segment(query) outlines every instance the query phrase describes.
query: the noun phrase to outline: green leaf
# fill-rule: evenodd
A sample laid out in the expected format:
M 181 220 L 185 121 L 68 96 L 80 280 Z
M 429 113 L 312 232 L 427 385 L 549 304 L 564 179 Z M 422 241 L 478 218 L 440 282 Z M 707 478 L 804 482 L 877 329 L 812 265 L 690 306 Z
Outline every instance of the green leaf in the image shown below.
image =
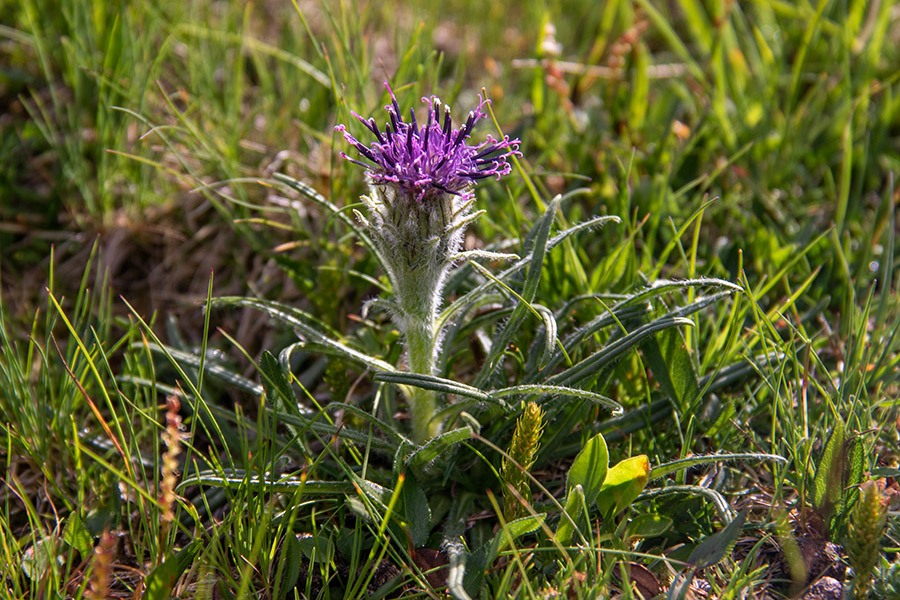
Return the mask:
M 431 440 L 412 454 L 406 463 L 417 468 L 424 469 L 428 467 L 429 463 L 446 451 L 452 446 L 457 444 L 472 437 L 473 433 L 472 429 L 467 426 L 446 432 Z
M 334 555 L 334 545 L 330 539 L 323 536 L 309 535 L 297 540 L 300 552 L 308 559 L 316 563 L 327 563 L 331 561 Z
M 554 385 L 572 385 L 595 376 L 598 370 L 616 361 L 634 348 L 656 333 L 666 329 L 683 325 L 694 326 L 693 321 L 679 317 L 662 317 L 640 327 L 597 351 L 572 367 L 548 379 L 547 382 Z
M 63 532 L 63 540 L 77 551 L 82 558 L 87 558 L 92 554 L 93 548 L 93 537 L 85 525 L 78 512 L 73 512 L 66 520 L 65 526 Z
M 665 394 L 679 407 L 684 411 L 700 396 L 700 389 L 690 354 L 687 350 L 684 337 L 681 331 L 673 328 L 661 332 L 643 345 L 643 351 L 644 357 Z
M 285 598 L 292 589 L 297 585 L 303 558 L 303 553 L 300 547 L 300 542 L 294 534 L 288 533 L 283 546 L 283 553 L 282 560 L 283 568 L 281 580 L 279 587 L 278 598 Z
M 390 490 L 370 481 L 354 477 L 353 481 L 336 481 L 304 480 L 300 478 L 279 478 L 274 474 L 264 476 L 250 475 L 239 469 L 225 469 L 221 473 L 216 471 L 203 471 L 183 480 L 176 489 L 180 494 L 186 486 L 197 485 L 206 485 L 215 487 L 239 489 L 243 486 L 264 486 L 267 492 L 280 493 L 305 494 L 336 497 L 347 495 L 365 494 L 370 499 L 386 506 L 392 496 Z
M 557 527 L 556 534 L 557 541 L 564 546 L 569 544 L 572 538 L 574 532 L 574 528 L 583 511 L 585 500 L 584 490 L 580 484 L 577 484 L 568 491 L 564 509 L 564 513 L 561 517 Z
M 537 292 L 543 265 L 550 230 L 562 199 L 562 195 L 557 195 L 551 202 L 546 211 L 533 230 L 533 237 L 526 241 L 526 251 L 529 265 L 519 301 L 510 317 L 495 335 L 492 341 L 491 351 L 485 361 L 482 370 L 475 379 L 475 386 L 484 386 L 500 366 L 507 347 L 519 330 L 523 320 L 530 311 L 528 306 L 532 303 Z
M 729 522 L 734 518 L 728 505 L 724 497 L 716 490 L 712 488 L 698 485 L 668 485 L 664 487 L 645 490 L 639 497 L 642 499 L 649 499 L 672 494 L 687 494 L 700 496 L 711 502 L 720 516 L 724 521 Z
M 422 546 L 426 543 L 431 527 L 431 511 L 429 507 L 427 497 L 413 473 L 408 472 L 403 475 L 405 479 L 400 492 L 400 498 L 402 514 L 412 541 L 413 546 L 417 548 Z
M 744 508 L 724 529 L 704 539 L 692 552 L 687 562 L 696 568 L 701 569 L 714 565 L 726 558 L 735 544 L 744 524 L 750 508 Z
M 393 371 L 394 367 L 381 359 L 366 354 L 350 347 L 335 339 L 324 334 L 316 321 L 311 322 L 308 315 L 292 307 L 275 302 L 241 297 L 220 297 L 212 300 L 212 306 L 237 306 L 254 308 L 283 323 L 293 328 L 305 341 L 298 343 L 301 347 L 307 342 L 315 345 L 331 355 L 339 356 L 361 364 L 376 371 Z
M 656 514 L 643 514 L 635 517 L 627 526 L 625 530 L 624 538 L 648 538 L 660 536 L 666 532 L 673 525 L 673 520 L 668 516 Z
M 609 398 L 596 393 L 585 390 L 563 386 L 544 385 L 536 384 L 525 384 L 492 391 L 491 394 L 494 397 L 504 397 L 512 395 L 535 395 L 564 396 L 573 397 L 586 400 L 602 406 L 611 411 L 612 415 L 620 415 L 624 412 L 621 404 Z
M 430 375 L 408 372 L 377 372 L 374 377 L 375 382 L 386 382 L 417 387 L 435 392 L 452 394 L 462 397 L 472 398 L 484 402 L 502 403 L 496 400 L 489 394 L 477 388 L 451 380 Z
M 647 455 L 640 455 L 623 460 L 608 470 L 606 477 L 596 499 L 596 503 L 602 515 L 614 515 L 626 508 L 640 495 L 648 481 L 650 470 L 649 461 Z
M 769 460 L 777 462 L 788 463 L 787 459 L 781 456 L 777 455 L 762 453 L 722 453 L 718 454 L 696 455 L 676 460 L 653 467 L 650 476 L 650 480 L 656 480 L 678 471 L 687 469 L 695 466 L 735 460 Z
M 153 570 L 144 581 L 146 590 L 143 598 L 147 600 L 169 600 L 172 591 L 177 581 L 192 562 L 202 547 L 199 540 L 194 540 L 173 556 L 167 559 Z
M 900 478 L 900 468 L 888 467 L 876 467 L 871 472 L 871 476 L 874 478 L 888 477 L 895 478 Z
M 540 528 L 546 517 L 546 513 L 542 513 L 537 515 L 531 515 L 508 522 L 505 527 L 498 532 L 487 546 L 486 559 L 486 564 L 491 564 L 503 550 L 511 544 L 517 538 L 535 531 Z
M 604 437 L 599 433 L 588 441 L 576 457 L 568 472 L 567 479 L 567 494 L 571 494 L 572 489 L 579 484 L 582 488 L 587 506 L 592 505 L 600 492 L 606 478 L 609 465 L 608 449 Z
M 817 469 L 813 485 L 813 503 L 816 508 L 824 510 L 826 514 L 830 516 L 832 510 L 839 503 L 842 490 L 843 462 L 844 432 L 844 424 L 839 418 L 832 431 Z
M 290 382 L 284 371 L 283 367 L 276 357 L 269 350 L 264 350 L 261 355 L 259 364 L 261 373 L 264 379 L 265 387 L 269 397 L 275 397 L 281 399 L 282 402 L 289 406 L 294 404 L 296 400 L 294 392 Z

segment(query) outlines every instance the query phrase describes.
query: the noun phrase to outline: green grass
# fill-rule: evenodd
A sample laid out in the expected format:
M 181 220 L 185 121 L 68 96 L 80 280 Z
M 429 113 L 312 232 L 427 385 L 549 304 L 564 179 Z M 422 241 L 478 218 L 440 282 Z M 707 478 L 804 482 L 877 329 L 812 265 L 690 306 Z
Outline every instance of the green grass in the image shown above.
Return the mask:
M 843 564 L 859 564 L 859 483 L 898 476 L 897 410 L 900 366 L 896 175 L 900 170 L 900 33 L 895 2 L 527 2 L 512 17 L 501 3 L 425 2 L 419 8 L 354 2 L 156 3 L 0 2 L 0 423 L 4 472 L 0 511 L 0 593 L 10 598 L 127 596 L 312 598 L 427 597 L 446 584 L 456 598 L 672 597 L 692 580 L 718 598 L 790 597 L 815 581 L 796 558 L 834 543 Z M 349 111 L 382 119 L 387 79 L 405 108 L 434 92 L 464 115 L 485 87 L 499 131 L 522 139 L 522 156 L 510 177 L 478 187 L 478 205 L 486 211 L 469 236 L 486 248 L 540 257 L 512 274 L 505 264 L 461 265 L 448 284 L 448 303 L 456 300 L 439 380 L 412 379 L 402 371 L 402 343 L 387 314 L 361 306 L 389 285 L 375 258 L 360 245 L 349 209 L 364 190 L 362 172 L 339 158 L 345 144 L 332 127 L 344 122 L 363 139 Z M 533 501 L 508 523 L 500 471 L 523 401 L 538 400 L 546 412 L 539 450 L 528 475 Z M 421 449 L 409 442 L 402 385 L 452 391 L 444 436 Z M 153 297 L 118 296 L 138 274 L 128 265 L 164 260 L 173 290 L 191 290 L 176 322 L 154 312 Z M 897 587 L 898 522 L 893 499 L 883 537 L 876 535 L 873 597 L 890 598 Z M 599 491 L 601 460 L 583 461 L 604 436 L 610 465 L 646 454 L 651 472 L 630 471 L 631 492 Z M 596 215 L 622 219 L 571 234 L 543 253 L 543 243 Z M 134 253 L 179 238 L 151 255 L 122 258 L 109 240 L 125 231 Z M 620 417 L 600 397 L 515 387 L 550 384 L 586 390 L 622 405 Z M 540 41 L 552 23 L 561 54 Z M 845 591 L 854 595 L 856 574 L 845 573 Z M 166 398 L 176 395 L 181 410 L 167 410 Z M 544 344 L 555 322 L 559 344 Z M 433 571 L 435 555 L 450 565 Z

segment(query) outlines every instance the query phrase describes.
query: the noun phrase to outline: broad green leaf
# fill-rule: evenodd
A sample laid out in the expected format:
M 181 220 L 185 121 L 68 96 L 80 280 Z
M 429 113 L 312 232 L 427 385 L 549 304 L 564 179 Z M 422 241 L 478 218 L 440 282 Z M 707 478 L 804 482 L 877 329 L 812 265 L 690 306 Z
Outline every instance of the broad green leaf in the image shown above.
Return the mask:
M 303 564 L 303 552 L 300 547 L 300 542 L 294 534 L 289 532 L 285 538 L 282 548 L 281 565 L 281 580 L 278 585 L 278 597 L 283 598 L 287 596 L 289 591 L 297 585 L 297 580 L 300 576 L 300 568 Z
M 192 562 L 202 547 L 199 540 L 194 540 L 173 556 L 167 559 L 153 570 L 144 581 L 145 585 L 145 592 L 143 598 L 147 600 L 169 600 L 173 588 L 177 581 Z
M 93 537 L 88 530 L 78 512 L 73 512 L 66 520 L 65 526 L 63 532 L 63 540 L 78 551 L 82 558 L 86 558 L 92 555 L 93 547 Z
M 588 441 L 576 457 L 568 472 L 567 479 L 567 496 L 575 486 L 581 486 L 588 506 L 592 505 L 600 492 L 606 478 L 609 465 L 608 449 L 603 435 L 599 433 Z
M 644 357 L 665 394 L 681 409 L 685 410 L 700 396 L 700 390 L 697 378 L 691 358 L 685 344 L 685 340 L 681 331 L 671 328 L 663 331 L 646 342 L 643 346 Z
M 666 532 L 673 525 L 673 520 L 668 516 L 657 514 L 643 514 L 635 517 L 627 526 L 625 530 L 624 538 L 649 538 L 659 536 Z
M 306 558 L 317 563 L 326 563 L 331 561 L 334 555 L 334 545 L 330 539 L 323 536 L 308 535 L 298 540 L 298 548 Z
M 629 506 L 640 494 L 648 482 L 650 471 L 649 458 L 645 455 L 640 455 L 623 460 L 608 470 L 606 477 L 596 499 L 596 503 L 602 515 L 616 514 Z
M 417 548 L 423 546 L 427 541 L 431 526 L 431 513 L 426 495 L 412 472 L 404 473 L 405 480 L 401 488 L 400 497 L 402 514 L 408 530 L 413 546 Z
M 300 543 L 296 536 L 289 532 L 286 537 L 283 546 L 282 567 L 282 575 L 278 591 L 278 596 L 283 599 L 288 595 L 289 591 L 297 585 L 303 560 L 303 554 Z
M 714 565 L 726 558 L 735 544 L 745 522 L 749 509 L 745 507 L 724 529 L 704 539 L 692 552 L 687 562 L 696 568 L 701 569 Z

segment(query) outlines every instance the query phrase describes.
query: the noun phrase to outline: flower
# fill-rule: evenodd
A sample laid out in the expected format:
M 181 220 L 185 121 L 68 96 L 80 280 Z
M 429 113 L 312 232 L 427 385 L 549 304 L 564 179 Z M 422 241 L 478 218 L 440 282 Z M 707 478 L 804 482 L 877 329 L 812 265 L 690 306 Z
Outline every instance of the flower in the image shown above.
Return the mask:
M 445 105 L 435 96 L 421 98 L 429 106 L 426 123 L 420 127 L 417 122 L 414 109 L 410 108 L 411 122 L 404 122 L 397 101 L 389 85 L 385 82 L 392 101 L 385 108 L 390 118 L 383 132 L 379 130 L 374 118 L 367 119 L 351 111 L 375 136 L 377 140 L 367 147 L 350 134 L 344 125 L 338 125 L 335 129 L 343 133 L 344 137 L 368 163 L 352 158 L 341 152 L 342 157 L 365 168 L 372 184 L 396 187 L 407 197 L 419 203 L 445 194 L 469 196 L 472 187 L 478 180 L 493 176 L 498 178 L 511 172 L 508 157 L 522 154 L 517 150 L 521 141 L 505 136 L 501 141 L 489 135 L 484 141 L 474 146 L 466 143 L 475 124 L 488 115 L 481 110 L 488 101 L 479 95 L 479 104 L 457 130 L 453 129 L 449 106 Z
M 411 372 L 436 376 L 444 329 L 438 318 L 444 284 L 455 265 L 462 260 L 490 255 L 492 259 L 514 257 L 476 250 L 462 251 L 465 227 L 485 211 L 474 210 L 474 186 L 479 180 L 493 176 L 498 178 L 510 172 L 509 156 L 519 155 L 519 140 L 487 138 L 479 144 L 471 145 L 467 141 L 476 122 L 488 116 L 481 110 L 488 101 L 482 98 L 463 124 L 454 131 L 449 109 L 436 97 L 422 98 L 429 107 L 424 125 L 419 126 L 414 109 L 410 109 L 411 121 L 405 122 L 390 86 L 385 83 L 392 102 L 386 108 L 389 120 L 382 132 L 374 120 L 351 113 L 375 135 L 376 141 L 367 146 L 350 134 L 343 124 L 335 127 L 359 153 L 361 160 L 342 155 L 345 159 L 366 168 L 369 193 L 360 197 L 365 213 L 354 210 L 369 245 L 374 250 L 391 284 L 389 297 L 379 300 L 378 306 L 389 312 L 405 340 L 407 364 Z M 441 419 L 437 418 L 437 394 L 432 390 L 411 386 L 404 387 L 412 423 L 412 440 L 423 443 L 441 433 Z

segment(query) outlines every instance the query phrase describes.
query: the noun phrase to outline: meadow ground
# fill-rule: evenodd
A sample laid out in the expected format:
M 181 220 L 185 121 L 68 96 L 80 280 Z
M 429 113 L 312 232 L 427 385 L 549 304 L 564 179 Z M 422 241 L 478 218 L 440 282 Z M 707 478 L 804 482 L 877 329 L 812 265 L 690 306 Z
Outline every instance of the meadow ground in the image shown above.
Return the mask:
M 382 3 L 308 0 L 289 2 L 0 0 L 0 456 L 5 467 L 0 495 L 0 595 L 11 598 L 425 598 L 899 598 L 900 320 L 895 176 L 900 172 L 900 6 L 891 0 L 523 1 L 514 5 L 456 0 Z M 470 140 L 520 139 L 507 176 L 478 180 L 473 208 L 485 211 L 466 229 L 424 343 L 409 324 L 402 263 L 391 262 L 392 247 L 404 247 L 406 264 L 441 245 L 442 234 L 386 243 L 362 170 L 340 154 L 371 164 L 334 126 L 368 145 L 376 136 L 353 116 L 373 117 L 382 136 L 391 100 L 383 83 L 389 81 L 406 121 L 411 106 L 425 125 L 425 98 L 436 95 L 453 108 L 452 136 L 482 95 L 491 99 Z M 433 349 L 425 365 L 406 345 Z

